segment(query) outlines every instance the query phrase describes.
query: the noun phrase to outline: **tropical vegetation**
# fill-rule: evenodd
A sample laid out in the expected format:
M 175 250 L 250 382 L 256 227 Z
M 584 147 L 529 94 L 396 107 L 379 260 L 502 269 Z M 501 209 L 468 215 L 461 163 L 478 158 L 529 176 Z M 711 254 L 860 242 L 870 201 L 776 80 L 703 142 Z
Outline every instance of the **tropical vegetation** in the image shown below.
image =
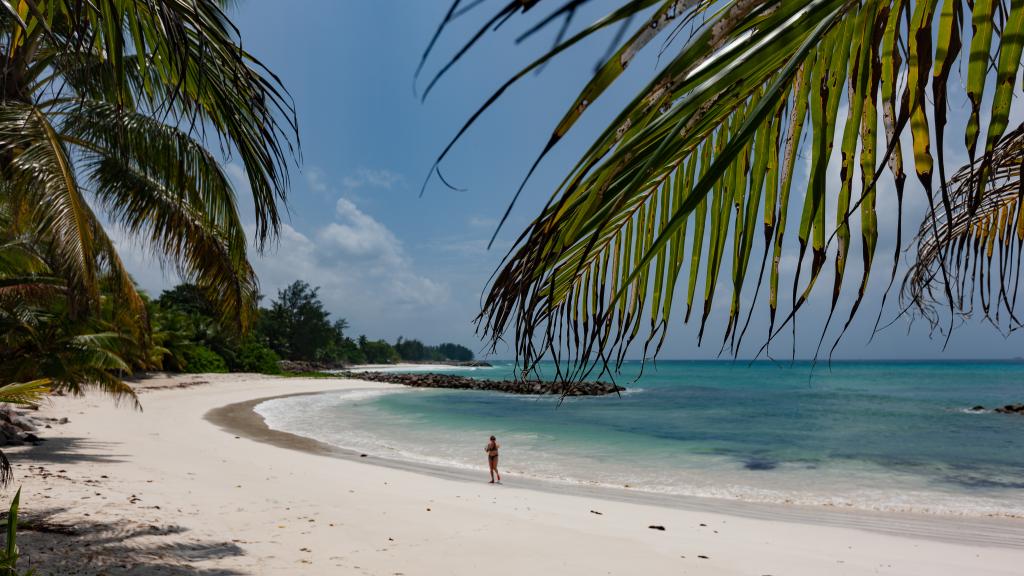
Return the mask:
M 132 370 L 162 367 L 179 326 L 150 322 L 154 305 L 139 291 L 123 266 L 118 246 L 141 245 L 196 286 L 215 306 L 219 324 L 231 323 L 244 332 L 256 311 L 258 283 L 247 256 L 248 242 L 237 204 L 236 190 L 212 149 L 232 154 L 245 170 L 254 206 L 256 248 L 275 238 L 280 219 L 278 202 L 284 200 L 288 186 L 288 164 L 299 141 L 293 107 L 278 79 L 242 47 L 237 30 L 223 12 L 221 0 L 150 1 L 3 0 L 0 4 L 0 44 L 4 63 L 0 76 L 0 403 L 32 404 L 48 393 L 78 393 L 91 386 L 138 405 L 134 392 L 121 378 Z M 6 517 L 6 546 L 0 552 L 0 575 L 18 575 L 16 536 L 20 489 Z M 11 481 L 10 463 L 0 452 L 0 485 Z M 196 348 L 191 359 L 194 367 L 203 353 Z M 188 350 L 174 361 L 189 359 Z
M 98 386 L 119 398 L 135 396 L 120 377 L 136 369 L 181 368 L 188 362 L 214 370 L 222 366 L 201 346 L 220 337 L 217 333 L 177 355 L 172 347 L 182 334 L 229 325 L 242 334 L 251 324 L 257 309 L 258 283 L 248 259 L 249 242 L 238 208 L 236 189 L 220 160 L 227 154 L 241 165 L 252 193 L 255 245 L 259 250 L 275 237 L 288 184 L 288 167 L 298 142 L 294 110 L 286 91 L 275 76 L 241 46 L 240 36 L 218 0 L 176 2 L 37 0 L 0 3 L 0 38 L 5 60 L 0 82 L 0 385 L 49 378 L 52 390 L 77 393 L 85 386 Z M 123 266 L 118 247 L 141 245 L 192 284 L 211 304 L 217 323 L 202 327 L 162 309 L 139 292 Z
M 593 139 L 504 260 L 490 285 L 479 320 L 482 333 L 495 343 L 512 330 L 517 354 L 527 369 L 547 352 L 565 358 L 581 370 L 617 363 L 635 339 L 657 352 L 673 319 L 698 319 L 700 339 L 719 299 L 725 299 L 723 344 L 738 351 L 753 313 L 765 310 L 768 328 L 762 353 L 816 292 L 825 292 L 839 324 L 837 342 L 860 310 L 872 275 L 884 259 L 878 253 L 880 200 L 896 205 L 895 248 L 881 280 L 887 296 L 896 280 L 901 250 L 909 247 L 914 260 L 902 284 L 900 313 L 916 311 L 948 334 L 956 315 L 975 314 L 1003 327 L 1020 328 L 1015 308 L 1024 230 L 1021 173 L 1024 144 L 1021 125 L 1011 125 L 1011 108 L 1022 101 L 1019 82 L 1024 31 L 1024 2 L 1000 0 L 640 0 L 620 1 L 595 22 L 574 28 L 574 17 L 597 4 L 589 0 L 470 2 L 454 0 L 426 50 L 417 75 L 426 68 L 440 36 L 465 14 L 490 10 L 483 23 L 425 83 L 424 96 L 486 36 L 520 23 L 519 44 L 548 31 L 556 43 L 497 89 L 456 133 L 433 167 L 438 169 L 460 137 L 513 85 L 574 49 L 603 49 L 594 39 L 604 32 L 613 42 L 590 80 L 570 102 L 513 199 L 513 205 L 537 166 L 646 51 L 658 57 L 643 73 L 646 83 Z M 909 244 L 902 228 L 904 191 L 916 187 L 907 175 L 922 187 L 929 209 Z M 964 132 L 950 130 L 955 109 L 967 118 Z M 829 161 L 838 163 L 838 174 L 829 174 Z M 795 267 L 782 266 L 793 255 Z
M 353 338 L 346 334 L 350 324 L 343 318 L 332 320 L 319 296 L 319 289 L 300 279 L 278 291 L 268 306 L 257 309 L 252 329 L 243 333 L 231 324 L 219 320 L 215 305 L 193 284 L 183 283 L 165 292 L 148 307 L 153 332 L 148 340 L 158 345 L 150 355 L 157 359 L 159 369 L 197 373 L 218 372 L 253 372 L 275 374 L 280 372 L 279 361 L 286 360 L 328 367 L 341 367 L 354 364 L 432 361 L 467 361 L 473 359 L 473 352 L 463 346 L 449 343 L 433 346 L 401 338 L 393 345 L 384 340 L 372 340 L 363 335 Z

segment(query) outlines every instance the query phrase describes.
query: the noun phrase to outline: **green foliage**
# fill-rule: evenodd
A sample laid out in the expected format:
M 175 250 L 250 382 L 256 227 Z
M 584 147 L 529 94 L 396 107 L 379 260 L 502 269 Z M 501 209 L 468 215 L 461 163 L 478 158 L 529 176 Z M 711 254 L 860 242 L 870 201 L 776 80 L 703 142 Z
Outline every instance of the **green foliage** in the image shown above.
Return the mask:
M 403 361 L 422 361 L 435 359 L 430 349 L 418 340 L 405 340 L 400 337 L 394 346 L 394 350 Z
M 383 340 L 370 341 L 364 336 L 360 336 L 358 340 L 359 347 L 363 354 L 367 363 L 376 364 L 388 364 L 400 362 L 401 358 L 392 346 Z
M 561 25 L 554 45 L 516 73 L 474 112 L 436 159 L 436 169 L 487 108 L 515 91 L 507 89 L 573 48 L 605 52 L 595 37 L 619 29 L 591 80 L 571 99 L 557 104 L 563 112 L 526 179 L 581 122 L 614 88 L 640 52 L 658 52 L 659 66 L 646 66 L 642 86 L 593 137 L 496 272 L 479 317 L 480 329 L 495 347 L 510 330 L 518 359 L 527 369 L 550 352 L 572 360 L 574 375 L 621 361 L 634 341 L 657 353 L 669 327 L 698 317 L 698 343 L 718 312 L 724 321 L 722 346 L 738 352 L 753 313 L 763 311 L 768 321 L 763 350 L 793 320 L 815 291 L 832 302 L 820 339 L 824 340 L 834 316 L 846 323 L 833 329 L 837 343 L 859 311 L 878 261 L 879 206 L 897 206 L 890 232 L 897 238 L 884 281 L 891 290 L 901 262 L 904 189 L 910 171 L 920 183 L 929 209 L 917 240 L 923 259 L 908 276 L 908 307 L 935 303 L 969 316 L 979 295 L 984 316 L 1017 329 L 1024 325 L 1014 311 L 1024 235 L 1020 189 L 1024 149 L 1009 123 L 1011 107 L 1020 103 L 1019 75 L 1024 37 L 1024 1 L 824 0 L 618 1 L 591 24 L 573 27 L 573 16 L 592 0 L 461 5 L 455 0 L 433 40 L 449 27 L 456 11 L 495 10 L 491 18 L 438 66 L 425 94 L 500 22 L 504 29 L 521 25 L 520 42 Z M 970 111 L 963 145 L 945 140 L 949 109 Z M 452 44 L 431 41 L 419 69 L 424 70 L 433 48 Z M 877 186 L 881 178 L 891 178 L 894 186 Z
M 243 339 L 237 351 L 228 367 L 233 372 L 249 372 L 267 374 L 280 374 L 278 363 L 280 359 L 276 353 L 253 336 L 249 336 Z
M 224 373 L 228 372 L 228 367 L 226 361 L 222 357 L 212 350 L 200 344 L 195 344 L 184 352 L 184 358 L 185 362 L 184 367 L 185 371 L 191 373 Z
M 329 321 L 329 314 L 318 297 L 318 288 L 314 288 L 304 281 L 299 280 L 278 292 L 278 298 L 271 303 L 271 307 L 261 313 L 259 321 L 259 331 L 267 337 L 270 347 L 282 357 L 292 360 L 312 361 L 325 360 L 326 349 L 344 337 L 340 330 L 344 328 L 344 323 L 336 326 Z
M 269 309 L 261 310 L 257 326 L 259 334 L 266 340 L 270 348 L 284 359 L 333 363 L 361 363 L 365 361 L 365 353 L 350 339 L 343 334 L 349 325 L 343 318 L 332 322 L 318 295 L 318 290 L 300 279 L 279 292 Z
M 348 364 L 362 364 L 367 363 L 366 356 L 356 342 L 350 338 L 345 338 L 337 347 L 337 358 L 342 361 Z
M 219 314 L 214 303 L 199 287 L 194 284 L 186 282 L 164 291 L 156 302 L 162 310 L 174 310 L 190 316 L 200 316 L 210 318 L 218 318 Z
M 31 570 L 27 572 L 18 572 L 16 566 L 19 555 L 16 539 L 17 539 L 18 513 L 20 502 L 20 497 L 21 489 L 19 488 L 14 497 L 8 512 L 5 524 L 5 533 L 6 539 L 5 546 L 0 552 L 0 576 L 31 576 L 35 572 Z
M 18 210 L 21 228 L 50 259 L 50 273 L 60 278 L 77 312 L 97 310 L 103 292 L 118 295 L 120 305 L 141 313 L 143 304 L 104 225 L 109 222 L 122 227 L 133 241 L 142 242 L 215 301 L 220 318 L 245 326 L 256 308 L 256 277 L 248 261 L 246 235 L 237 209 L 236 192 L 214 151 L 231 150 L 244 167 L 255 206 L 257 235 L 261 243 L 275 234 L 280 221 L 277 203 L 286 195 L 288 165 L 298 138 L 293 105 L 276 77 L 243 48 L 236 28 L 225 15 L 221 1 L 69 3 L 65 0 L 36 0 L 32 2 L 5 2 L 0 14 L 0 35 L 6 50 L 2 81 L 6 95 L 0 107 L 0 184 L 6 199 L 29 210 Z
M 474 355 L 471 350 L 463 346 L 451 343 L 444 343 L 438 346 L 432 346 L 424 345 L 420 340 L 406 340 L 400 337 L 394 346 L 395 351 L 402 360 L 412 362 L 437 361 L 456 361 L 463 362 L 473 360 Z
M 16 404 L 32 406 L 37 405 L 51 389 L 52 383 L 46 379 L 33 380 L 35 381 L 16 383 L 11 383 L 0 386 L 0 403 Z M 10 463 L 4 454 L 0 450 L 0 485 L 6 485 L 12 478 L 12 471 Z
M 442 343 L 437 348 L 439 354 L 445 359 L 453 361 L 466 362 L 474 360 L 474 354 L 472 350 L 464 346 L 452 343 Z
M 121 376 L 131 372 L 132 366 L 124 359 L 133 350 L 133 342 L 117 331 L 117 326 L 99 319 L 75 319 L 60 300 L 52 301 L 49 309 L 20 302 L 16 303 L 0 300 L 0 384 L 9 384 L 49 378 L 53 390 L 80 395 L 86 387 L 95 387 L 113 396 L 117 400 L 126 399 L 138 405 L 133 389 L 121 380 Z

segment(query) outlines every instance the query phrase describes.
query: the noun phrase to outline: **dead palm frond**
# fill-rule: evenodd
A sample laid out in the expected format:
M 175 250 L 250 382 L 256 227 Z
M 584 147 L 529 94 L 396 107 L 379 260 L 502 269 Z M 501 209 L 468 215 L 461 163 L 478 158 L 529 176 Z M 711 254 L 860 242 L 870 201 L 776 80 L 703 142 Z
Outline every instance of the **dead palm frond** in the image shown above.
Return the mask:
M 917 258 L 904 283 L 903 296 L 907 304 L 916 307 L 935 327 L 940 325 L 939 308 L 947 304 L 945 289 L 949 288 L 955 303 L 954 309 L 968 315 L 972 313 L 974 301 L 980 301 L 981 315 L 998 326 L 1009 325 L 1013 330 L 1022 326 L 1016 307 L 1021 271 L 1022 245 L 1024 241 L 1024 182 L 1021 178 L 1024 165 L 1024 125 L 1004 136 L 982 162 L 962 168 L 949 179 L 949 210 L 937 207 L 928 214 L 917 235 Z M 949 282 L 939 283 L 943 270 L 947 271 Z

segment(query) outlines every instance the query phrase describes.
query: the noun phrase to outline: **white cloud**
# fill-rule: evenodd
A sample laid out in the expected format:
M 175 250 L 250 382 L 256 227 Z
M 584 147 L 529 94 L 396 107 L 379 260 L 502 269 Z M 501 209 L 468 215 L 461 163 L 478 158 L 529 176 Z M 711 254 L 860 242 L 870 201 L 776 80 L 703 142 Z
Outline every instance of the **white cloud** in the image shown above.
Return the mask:
M 239 165 L 231 163 L 224 167 L 236 190 L 242 215 L 251 244 L 249 256 L 260 280 L 260 290 L 266 297 L 264 305 L 276 296 L 278 290 L 300 279 L 320 289 L 319 296 L 333 316 L 348 319 L 356 330 L 378 337 L 393 338 L 401 334 L 430 339 L 453 339 L 452 332 L 464 333 L 475 311 L 453 303 L 449 283 L 434 279 L 441 275 L 447 280 L 452 274 L 432 269 L 433 277 L 422 272 L 392 230 L 361 207 L 359 200 L 344 195 L 359 187 L 381 189 L 398 185 L 404 178 L 388 170 L 360 170 L 332 189 L 330 176 L 315 167 L 304 172 L 310 190 L 339 196 L 331 221 L 310 230 L 301 230 L 283 221 L 276 242 L 271 242 L 261 255 L 255 245 L 251 192 L 245 172 Z M 108 226 L 122 258 L 134 277 L 145 290 L 155 296 L 181 281 L 172 266 L 164 266 L 145 243 L 127 237 L 115 226 Z
M 298 279 L 320 287 L 320 297 L 331 311 L 360 325 L 369 324 L 382 317 L 400 317 L 417 308 L 441 305 L 448 300 L 449 290 L 447 285 L 420 274 L 411 258 L 406 254 L 401 241 L 387 226 L 360 208 L 354 200 L 343 196 L 336 201 L 334 220 L 306 235 L 288 225 L 283 225 L 277 249 L 255 260 L 255 266 L 260 278 L 262 291 L 271 298 L 279 289 Z M 401 176 L 385 171 L 361 171 L 355 175 L 343 179 L 343 183 L 360 182 L 359 187 L 380 187 L 400 181 Z
M 493 231 L 497 226 L 499 221 L 495 218 L 479 216 L 473 215 L 468 220 L 468 224 L 470 228 L 479 229 L 489 229 Z
M 358 189 L 371 188 L 390 190 L 404 181 L 404 176 L 385 169 L 377 169 L 361 168 L 355 174 L 347 176 L 342 179 L 342 183 L 346 192 L 350 192 Z
M 388 228 L 361 210 L 350 199 L 340 198 L 336 205 L 338 220 L 319 230 L 317 236 L 323 248 L 344 257 L 371 259 L 382 265 L 401 265 L 404 260 L 400 242 Z
M 312 191 L 323 193 L 328 191 L 328 186 L 323 171 L 313 165 L 305 169 L 304 173 L 308 186 Z

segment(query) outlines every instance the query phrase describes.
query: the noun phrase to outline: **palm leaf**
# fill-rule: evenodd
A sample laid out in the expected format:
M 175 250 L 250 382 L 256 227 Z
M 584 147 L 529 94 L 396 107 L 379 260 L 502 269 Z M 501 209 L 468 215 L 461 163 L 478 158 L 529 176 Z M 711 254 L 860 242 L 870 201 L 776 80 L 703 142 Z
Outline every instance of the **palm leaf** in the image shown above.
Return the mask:
M 38 404 L 46 395 L 49 391 L 51 386 L 49 379 L 38 379 L 28 382 L 7 384 L 0 387 L 0 403 L 7 403 L 33 406 Z
M 1022 2 L 979 2 L 965 6 L 954 0 L 859 0 L 683 2 L 660 1 L 569 105 L 540 156 L 544 157 L 619 78 L 624 67 L 653 37 L 664 35 L 663 61 L 673 40 L 680 45 L 595 139 L 553 192 L 547 205 L 519 238 L 491 282 L 478 322 L 481 332 L 495 344 L 512 330 L 517 356 L 527 371 L 546 354 L 569 360 L 568 379 L 621 360 L 641 330 L 640 318 L 648 318 L 646 343 L 661 342 L 672 318 L 677 276 L 688 275 L 687 322 L 700 276 L 705 282 L 699 336 L 713 315 L 715 298 L 725 298 L 723 269 L 731 262 L 731 294 L 722 342 L 737 353 L 743 336 L 736 336 L 744 306 L 749 324 L 755 305 L 744 302 L 745 284 L 756 282 L 755 303 L 765 273 L 769 276 L 769 341 L 790 324 L 814 292 L 827 260 L 835 262 L 828 324 L 841 301 L 853 233 L 860 233 L 864 263 L 855 300 L 842 331 L 850 325 L 866 293 L 877 241 L 877 182 L 885 166 L 894 174 L 901 207 L 904 177 L 900 136 L 909 126 L 915 170 L 936 210 L 957 210 L 946 184 L 943 128 L 951 89 L 947 80 L 960 53 L 959 38 L 972 37 L 967 95 L 976 117 L 985 82 L 995 78 L 997 94 L 981 166 L 992 164 L 1005 129 L 1024 33 Z M 485 109 L 493 105 L 511 83 L 603 29 L 605 24 L 639 14 L 650 5 L 624 1 L 603 19 L 560 42 L 511 79 L 468 120 L 439 158 L 439 163 Z M 789 309 L 781 323 L 775 322 L 784 247 L 795 244 L 796 263 Z M 555 3 L 529 34 L 586 2 Z M 766 249 L 760 267 L 750 265 L 756 227 L 761 225 Z M 836 153 L 832 145 L 840 129 L 840 180 L 830 183 L 826 170 Z M 796 201 L 803 205 L 795 239 L 786 239 L 787 216 Z M 810 158 L 806 182 L 799 182 L 794 160 L 802 154 Z M 982 171 L 973 178 L 975 206 L 990 180 Z M 441 75 L 483 37 L 477 34 L 442 68 Z M 694 238 L 689 263 L 679 259 L 687 233 Z M 501 19 L 511 21 L 521 14 L 502 4 Z M 940 274 L 935 289 L 961 276 Z M 833 223 L 824 218 L 831 205 L 838 212 Z M 879 154 L 879 112 L 885 128 Z M 806 194 L 789 194 L 803 184 Z M 931 174 L 938 164 L 938 188 Z M 945 257 L 928 260 L 945 266 Z M 945 304 L 955 305 L 950 290 Z
M 0 107 L 0 145 L 6 154 L 12 156 L 13 179 L 20 190 L 25 191 L 38 211 L 40 219 L 55 243 L 55 249 L 60 258 L 58 265 L 78 292 L 86 297 L 86 302 L 95 302 L 99 296 L 93 239 L 93 218 L 78 182 L 77 175 L 67 149 L 55 129 L 40 109 L 29 105 L 8 104 Z

